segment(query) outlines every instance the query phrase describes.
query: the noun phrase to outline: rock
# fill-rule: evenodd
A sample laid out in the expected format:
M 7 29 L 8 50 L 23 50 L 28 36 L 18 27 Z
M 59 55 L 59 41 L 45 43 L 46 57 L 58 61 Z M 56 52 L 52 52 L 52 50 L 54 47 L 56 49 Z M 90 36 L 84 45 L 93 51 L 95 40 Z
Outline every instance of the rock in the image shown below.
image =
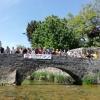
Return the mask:
M 4 72 L 0 73 L 1 74 L 0 77 L 0 83 L 2 86 L 6 85 L 10 85 L 15 84 L 16 78 L 16 70 L 5 69 L 7 70 L 5 71 L 1 70 Z

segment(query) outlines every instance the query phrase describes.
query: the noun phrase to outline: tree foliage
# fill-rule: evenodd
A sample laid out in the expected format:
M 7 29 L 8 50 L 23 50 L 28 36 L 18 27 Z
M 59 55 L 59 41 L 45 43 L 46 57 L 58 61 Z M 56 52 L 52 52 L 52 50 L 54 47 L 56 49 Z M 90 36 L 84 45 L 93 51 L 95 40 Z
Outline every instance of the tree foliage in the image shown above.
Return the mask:
M 32 33 L 37 29 L 38 25 L 40 22 L 38 22 L 34 20 L 35 21 L 30 21 L 32 22 L 28 23 L 26 30 L 27 36 L 29 41 L 31 42 L 32 40 Z
M 35 20 L 28 23 L 26 30 L 28 39 L 32 45 L 32 47 L 44 47 L 49 48 L 66 49 L 71 49 L 84 46 L 100 46 L 100 30 L 97 29 L 97 26 L 100 25 L 100 22 L 96 19 L 99 18 L 100 18 L 100 11 L 99 0 L 94 0 L 93 2 L 86 5 L 82 8 L 79 14 L 75 16 L 70 13 L 68 15 L 66 18 L 59 18 L 58 16 L 54 16 L 54 15 L 46 17 L 43 21 L 35 21 Z M 80 40 L 84 39 L 83 40 L 83 41 Z
M 40 23 L 37 29 L 33 32 L 32 37 L 32 46 L 35 47 L 44 47 L 49 48 L 49 47 L 53 48 L 64 49 L 68 49 L 75 48 L 76 45 L 78 48 L 78 41 L 76 37 L 77 36 L 73 36 L 76 34 L 73 34 L 72 30 L 69 30 L 67 26 L 67 21 L 66 19 L 62 19 L 56 16 L 52 16 L 54 15 L 50 16 L 49 16 L 45 18 L 45 20 Z

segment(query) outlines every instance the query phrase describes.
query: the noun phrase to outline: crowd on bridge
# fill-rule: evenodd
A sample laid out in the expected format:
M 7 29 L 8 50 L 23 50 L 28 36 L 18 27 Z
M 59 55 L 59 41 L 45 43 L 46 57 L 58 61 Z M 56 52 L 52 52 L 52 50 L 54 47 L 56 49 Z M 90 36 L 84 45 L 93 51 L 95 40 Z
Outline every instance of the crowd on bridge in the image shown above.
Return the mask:
M 46 54 L 59 55 L 66 55 L 66 51 L 64 50 L 54 49 L 42 47 L 36 48 L 28 48 L 21 46 L 15 47 L 17 48 L 13 47 L 11 49 L 8 45 L 6 48 L 3 47 L 1 41 L 0 42 L 0 54 Z
M 46 54 L 59 55 L 66 55 L 66 51 L 65 50 L 61 50 L 48 48 L 27 48 L 23 47 L 25 48 L 20 47 L 14 48 L 13 46 L 11 49 L 8 45 L 6 48 L 2 47 L 0 47 L 0 54 Z
M 40 54 L 44 55 L 42 54 L 52 55 L 67 56 L 69 56 L 75 58 L 88 58 L 92 57 L 97 58 L 97 55 L 100 55 L 100 48 L 97 49 L 99 50 L 94 50 L 88 49 L 90 50 L 83 48 L 79 48 L 66 51 L 67 50 L 55 49 L 47 48 L 43 47 L 42 49 L 42 47 L 36 48 L 32 48 L 20 47 L 22 46 L 18 47 L 14 48 L 15 47 L 10 48 L 8 45 L 5 49 L 0 43 L 0 54 L 21 54 L 26 55 L 26 57 L 30 56 L 34 54 Z M 93 52 L 90 52 L 91 51 Z
M 88 53 L 88 51 L 86 55 L 86 53 L 83 53 L 83 50 L 85 49 L 81 48 L 75 49 L 67 51 L 67 52 L 64 50 L 53 49 L 47 48 L 27 48 L 23 47 L 25 48 L 20 47 L 14 48 L 15 47 L 10 48 L 8 45 L 6 48 L 2 47 L 0 47 L 0 54 L 24 54 L 22 55 L 27 54 L 47 54 L 56 55 L 65 56 L 69 56 L 75 58 L 85 58 L 91 55 L 88 54 L 94 54 L 91 56 L 95 56 L 96 59 L 97 57 L 96 58 L 97 54 L 95 53 Z

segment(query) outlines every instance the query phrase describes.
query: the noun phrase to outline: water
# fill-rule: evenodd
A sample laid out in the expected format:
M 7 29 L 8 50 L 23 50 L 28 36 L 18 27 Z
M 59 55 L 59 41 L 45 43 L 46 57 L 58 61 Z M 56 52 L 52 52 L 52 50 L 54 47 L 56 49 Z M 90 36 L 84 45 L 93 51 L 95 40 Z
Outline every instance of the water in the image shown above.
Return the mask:
M 98 85 L 92 86 L 94 85 L 90 86 L 76 86 L 70 85 L 72 86 L 65 85 L 49 84 L 45 83 L 47 84 L 36 84 L 30 85 L 14 86 L 0 86 L 0 100 L 100 100 L 100 86 Z

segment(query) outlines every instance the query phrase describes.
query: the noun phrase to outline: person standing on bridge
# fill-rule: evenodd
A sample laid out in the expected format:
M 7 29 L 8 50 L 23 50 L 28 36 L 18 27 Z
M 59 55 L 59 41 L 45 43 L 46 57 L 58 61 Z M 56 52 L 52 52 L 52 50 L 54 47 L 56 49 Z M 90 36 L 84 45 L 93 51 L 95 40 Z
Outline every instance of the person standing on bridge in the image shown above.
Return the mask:
M 5 52 L 6 54 L 10 54 L 10 49 L 7 45 Z
M 92 60 L 93 62 L 93 58 L 92 51 L 90 50 L 88 51 L 86 56 L 91 64 L 93 63 Z

